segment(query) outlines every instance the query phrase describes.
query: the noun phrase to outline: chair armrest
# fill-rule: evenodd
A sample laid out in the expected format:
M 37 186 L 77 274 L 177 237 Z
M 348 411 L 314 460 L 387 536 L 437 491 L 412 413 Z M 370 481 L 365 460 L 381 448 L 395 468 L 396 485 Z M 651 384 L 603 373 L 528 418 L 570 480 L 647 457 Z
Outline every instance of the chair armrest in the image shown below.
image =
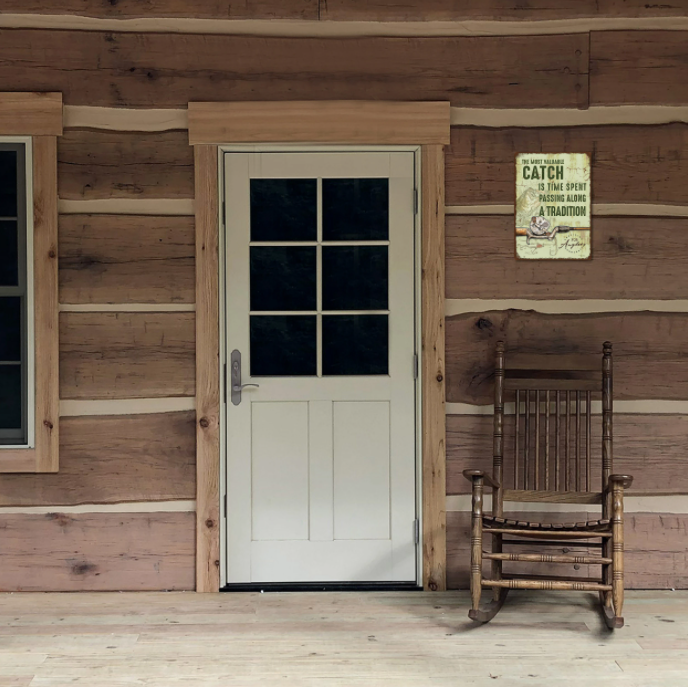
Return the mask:
M 611 489 L 614 485 L 618 484 L 624 489 L 629 489 L 633 482 L 633 476 L 627 475 L 618 474 L 614 474 L 609 477 L 609 484 L 608 489 Z
M 472 482 L 477 478 L 482 478 L 487 484 L 493 488 L 497 489 L 500 487 L 499 483 L 488 474 L 482 470 L 468 469 L 463 471 L 463 474 L 465 478 Z

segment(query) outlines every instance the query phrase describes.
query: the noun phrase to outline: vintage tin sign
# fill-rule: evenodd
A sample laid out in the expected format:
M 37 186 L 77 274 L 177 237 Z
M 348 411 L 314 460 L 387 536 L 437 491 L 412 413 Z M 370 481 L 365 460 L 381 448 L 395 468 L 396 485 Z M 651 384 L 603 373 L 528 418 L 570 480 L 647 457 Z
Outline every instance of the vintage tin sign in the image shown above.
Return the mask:
M 584 153 L 521 153 L 516 156 L 516 204 L 515 208 L 516 257 L 522 259 L 589 259 L 591 255 L 591 176 L 589 155 Z

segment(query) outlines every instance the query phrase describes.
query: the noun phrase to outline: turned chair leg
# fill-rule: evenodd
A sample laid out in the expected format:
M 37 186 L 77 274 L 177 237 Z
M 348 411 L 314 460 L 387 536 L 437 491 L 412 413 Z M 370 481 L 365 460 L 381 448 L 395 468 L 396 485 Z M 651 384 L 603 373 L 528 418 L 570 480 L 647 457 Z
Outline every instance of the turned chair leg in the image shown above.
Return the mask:
M 623 554 L 624 550 L 623 531 L 623 491 L 620 485 L 615 484 L 613 489 L 612 512 L 612 597 L 615 615 L 623 622 L 622 615 L 624 599 L 624 567 Z
M 474 619 L 479 610 L 482 588 L 482 528 L 483 506 L 483 479 L 476 476 L 473 480 L 472 503 L 471 557 L 471 577 L 470 582 L 472 608 L 468 616 Z

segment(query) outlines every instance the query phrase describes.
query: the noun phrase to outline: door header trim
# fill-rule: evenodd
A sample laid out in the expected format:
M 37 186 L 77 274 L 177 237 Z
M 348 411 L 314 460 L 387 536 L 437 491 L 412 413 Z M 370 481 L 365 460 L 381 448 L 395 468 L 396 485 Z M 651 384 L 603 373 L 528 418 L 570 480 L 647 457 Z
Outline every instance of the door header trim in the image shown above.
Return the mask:
M 189 118 L 189 140 L 191 145 L 233 143 L 327 143 L 383 145 L 387 144 L 448 145 L 450 141 L 450 101 L 423 102 L 327 101 L 291 101 L 287 102 L 244 102 L 222 103 L 190 102 L 188 106 Z

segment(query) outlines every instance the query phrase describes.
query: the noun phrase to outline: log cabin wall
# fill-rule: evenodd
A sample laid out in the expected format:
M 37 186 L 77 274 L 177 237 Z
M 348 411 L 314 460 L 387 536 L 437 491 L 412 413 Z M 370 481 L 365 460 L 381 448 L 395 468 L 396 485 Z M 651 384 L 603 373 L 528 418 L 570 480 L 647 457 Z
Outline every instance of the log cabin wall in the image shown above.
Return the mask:
M 193 155 L 185 128 L 188 101 L 324 99 L 449 100 L 452 105 L 452 142 L 446 156 L 447 434 L 448 586 L 465 587 L 468 582 L 468 484 L 460 478 L 463 467 L 490 462 L 490 396 L 493 347 L 500 336 L 526 350 L 599 352 L 603 339 L 615 341 L 617 416 L 615 427 L 617 469 L 637 476 L 627 502 L 627 584 L 631 587 L 688 587 L 688 480 L 682 448 L 688 426 L 688 371 L 683 350 L 688 328 L 688 5 L 684 0 L 652 5 L 634 0 L 544 0 L 533 10 L 514 0 L 407 0 L 254 0 L 237 4 L 215 0 L 149 0 L 142 11 L 139 0 L 0 0 L 0 91 L 62 91 L 65 104 L 65 135 L 59 140 L 61 420 L 60 473 L 0 476 L 0 529 L 4 532 L 0 587 L 5 590 L 194 589 L 195 432 Z M 513 259 L 514 153 L 537 151 L 590 152 L 593 160 L 593 261 L 581 263 L 525 263 Z

